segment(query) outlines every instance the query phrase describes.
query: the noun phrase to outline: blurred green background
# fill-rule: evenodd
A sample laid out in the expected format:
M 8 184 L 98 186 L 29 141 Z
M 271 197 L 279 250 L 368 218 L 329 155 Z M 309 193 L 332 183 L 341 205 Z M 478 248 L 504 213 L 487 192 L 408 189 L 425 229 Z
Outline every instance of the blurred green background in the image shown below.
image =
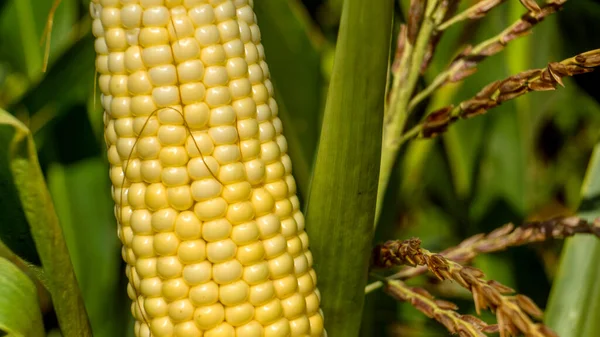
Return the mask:
M 387 195 L 376 240 L 419 236 L 428 250 L 439 251 L 475 233 L 487 232 L 502 224 L 574 213 L 579 203 L 580 189 L 591 151 L 600 138 L 600 106 L 599 75 L 593 73 L 565 80 L 566 87 L 551 93 L 534 93 L 507 103 L 484 116 L 457 123 L 443 136 L 433 140 L 413 141 L 404 147 Z M 0 0 L 0 107 L 17 117 L 34 132 L 41 164 L 60 219 L 96 337 L 131 335 L 129 306 L 112 205 L 102 132 L 102 113 L 98 98 L 94 96 L 94 54 L 87 0 L 63 0 L 54 20 L 48 71 L 43 73 L 44 45 L 40 43 L 53 0 Z M 281 108 L 282 118 L 301 194 L 306 195 L 333 58 L 342 0 L 254 0 L 267 56 Z M 511 43 L 505 51 L 483 62 L 479 71 L 464 82 L 444 87 L 429 102 L 427 110 L 435 109 L 471 97 L 487 83 L 530 68 L 544 67 L 549 61 L 557 61 L 600 46 L 600 4 L 591 0 L 571 0 L 565 6 L 565 10 L 541 23 L 531 36 Z M 529 296 L 542 308 L 546 306 L 551 284 L 556 273 L 561 243 L 551 242 L 480 257 L 475 262 L 487 275 Z M 444 329 L 407 305 L 397 303 L 380 293 L 369 294 L 363 326 L 364 336 L 446 336 Z M 440 72 L 464 45 L 481 41 L 499 32 L 526 11 L 516 0 L 506 2 L 483 19 L 452 27 L 444 36 L 430 70 L 424 76 L 429 81 Z M 4 168 L 0 167 L 0 238 L 11 250 L 33 264 L 40 263 L 28 230 L 24 214 Z M 431 283 L 428 289 L 437 296 L 444 296 L 458 303 L 464 314 L 473 311 L 469 295 L 446 285 Z M 44 319 L 48 331 L 57 327 L 56 319 L 51 310 L 45 310 Z M 401 0 L 398 6 L 396 27 L 408 1 Z M 463 0 L 462 8 L 477 1 Z

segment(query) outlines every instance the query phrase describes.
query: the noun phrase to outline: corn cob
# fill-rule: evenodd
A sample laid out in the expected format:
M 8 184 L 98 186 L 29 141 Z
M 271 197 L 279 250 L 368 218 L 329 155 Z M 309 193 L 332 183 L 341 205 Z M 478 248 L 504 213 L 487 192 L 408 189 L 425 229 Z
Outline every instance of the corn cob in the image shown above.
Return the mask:
M 92 0 L 90 5 L 102 103 L 113 197 L 127 276 L 136 336 L 180 336 L 325 336 L 317 282 L 299 203 L 277 105 L 251 0 Z

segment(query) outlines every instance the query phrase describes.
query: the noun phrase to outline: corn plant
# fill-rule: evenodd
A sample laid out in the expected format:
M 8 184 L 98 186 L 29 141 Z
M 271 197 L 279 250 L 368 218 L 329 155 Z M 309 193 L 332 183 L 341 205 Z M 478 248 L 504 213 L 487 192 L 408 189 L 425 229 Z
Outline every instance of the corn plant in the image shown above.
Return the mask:
M 599 105 L 585 92 L 575 89 L 570 76 L 587 79 L 600 62 L 600 51 L 583 39 L 584 49 L 558 59 L 570 48 L 553 46 L 562 32 L 554 18 L 571 10 L 568 0 L 501 0 L 321 1 L 316 9 L 308 2 L 276 0 L 11 0 L 0 2 L 0 41 L 18 52 L 0 54 L 0 109 L 0 159 L 2 195 L 0 203 L 0 336 L 377 336 L 455 334 L 461 336 L 596 336 L 600 328 L 590 317 L 599 316 L 595 261 L 600 245 L 600 211 L 594 200 L 600 188 Z M 540 305 L 550 292 L 527 296 L 538 281 L 554 282 L 545 314 Z M 598 17 L 600 6 L 580 1 L 575 20 Z M 560 251 L 548 241 L 566 239 L 559 269 L 554 266 Z M 558 124 L 568 146 L 552 148 Z M 545 271 L 506 271 L 530 263 Z M 588 32 L 567 28 L 564 33 L 585 37 Z M 556 102 L 564 102 L 554 115 L 548 116 Z M 511 249 L 516 255 L 490 254 Z M 527 288 L 519 278 L 533 278 Z M 561 108 L 578 111 L 573 117 Z

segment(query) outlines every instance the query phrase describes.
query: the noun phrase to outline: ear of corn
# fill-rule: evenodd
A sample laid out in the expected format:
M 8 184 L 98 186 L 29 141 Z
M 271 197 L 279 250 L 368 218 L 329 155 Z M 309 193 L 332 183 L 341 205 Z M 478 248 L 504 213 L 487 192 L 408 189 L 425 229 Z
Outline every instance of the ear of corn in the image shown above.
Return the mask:
M 136 336 L 325 336 L 313 263 L 289 158 L 262 44 L 251 0 L 92 0 L 90 7 L 97 55 L 96 63 L 104 112 L 105 134 L 119 236 L 123 244 L 122 253 L 129 281 L 128 292 L 132 302 Z

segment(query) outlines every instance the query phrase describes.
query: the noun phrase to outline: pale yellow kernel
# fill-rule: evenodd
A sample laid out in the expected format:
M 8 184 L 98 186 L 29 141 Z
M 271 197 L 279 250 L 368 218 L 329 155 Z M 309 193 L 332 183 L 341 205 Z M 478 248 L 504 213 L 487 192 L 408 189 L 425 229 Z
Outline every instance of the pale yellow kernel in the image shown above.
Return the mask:
M 306 304 L 305 299 L 300 293 L 296 293 L 286 298 L 281 300 L 282 307 L 284 312 L 284 317 L 291 320 L 296 318 L 300 316 L 305 313 L 306 308 Z
M 167 146 L 172 146 L 183 145 L 187 137 L 187 132 L 185 127 L 180 125 L 163 125 L 158 129 L 158 133 L 157 135 L 159 140 L 162 145 Z
M 179 14 L 171 16 L 171 20 L 168 26 L 169 32 L 173 40 L 177 40 L 192 36 L 193 36 L 194 30 L 195 29 L 192 21 L 189 16 L 185 14 Z
M 229 1 L 222 1 L 222 3 L 215 7 L 214 11 L 215 17 L 218 22 L 229 20 L 233 18 L 235 18 L 236 12 L 235 6 L 234 6 L 233 2 Z
M 183 266 L 179 260 L 174 256 L 164 256 L 158 258 L 157 263 L 157 270 L 160 277 L 164 279 L 168 279 L 177 277 L 181 275 Z
M 148 75 L 146 71 L 141 70 L 129 75 L 127 85 L 128 83 L 128 92 L 133 95 L 141 95 L 148 94 L 152 92 L 152 84 Z M 132 104 L 132 110 L 134 105 Z
M 99 38 L 104 37 L 104 28 L 101 21 L 97 19 L 92 21 L 92 32 L 94 36 Z
M 251 202 L 247 201 L 236 203 L 229 205 L 227 210 L 226 217 L 231 223 L 235 225 L 244 223 L 253 219 L 254 217 L 254 208 Z
M 180 85 L 180 89 L 182 103 L 188 105 L 202 102 L 205 97 L 206 92 L 204 84 L 199 82 L 193 82 Z
M 109 56 L 97 54 L 95 65 L 96 63 L 96 71 L 100 74 L 109 74 L 108 57 Z
M 236 281 L 240 279 L 243 272 L 243 268 L 240 262 L 234 259 L 228 261 L 216 264 L 213 265 L 213 278 L 215 282 L 222 285 L 231 283 Z
M 255 218 L 259 229 L 261 239 L 267 239 L 273 237 L 281 232 L 281 224 L 279 218 L 271 213 L 266 215 Z
M 111 75 L 100 75 L 99 78 L 99 83 L 98 81 L 100 91 L 103 95 L 101 96 L 102 100 L 102 105 L 105 110 L 109 107 L 109 102 L 105 101 L 113 98 L 109 96 L 107 98 L 106 95 L 109 95 L 109 86 Z M 110 113 L 110 110 L 106 112 Z
M 129 118 L 123 118 L 132 116 L 131 103 L 131 98 L 127 97 L 114 97 L 110 103 L 110 113 L 111 117 L 115 118 L 124 119 L 124 120 Z M 133 137 L 133 134 L 129 135 Z M 125 136 L 124 134 L 119 136 Z
M 195 310 L 194 317 L 195 321 L 199 328 L 203 330 L 207 330 L 211 329 L 215 327 L 219 324 L 224 321 L 225 317 L 225 311 L 223 305 L 219 303 L 215 303 L 210 305 L 209 305 L 198 308 Z
M 151 183 L 155 183 L 160 181 L 161 175 L 162 167 L 159 160 L 145 160 L 141 162 L 140 173 L 144 182 Z
M 300 293 L 306 296 L 312 292 L 314 290 L 315 286 L 312 278 L 310 274 L 308 273 L 298 277 L 298 289 Z
M 285 218 L 293 215 L 293 205 L 290 201 L 289 199 L 284 199 L 276 202 L 275 209 L 275 213 L 281 218 Z
M 230 284 L 219 286 L 219 300 L 223 305 L 228 306 L 232 306 L 241 304 L 247 301 L 249 294 L 250 288 L 248 284 L 241 280 Z
M 242 79 L 237 79 L 230 81 L 229 86 L 231 93 L 233 99 L 237 99 L 247 97 L 250 95 L 251 91 L 251 86 L 249 80 L 245 78 L 240 78 Z
M 200 284 L 191 288 L 189 293 L 189 297 L 192 303 L 197 306 L 202 306 L 211 305 L 218 302 L 218 298 L 219 286 L 214 282 L 210 281 L 205 283 Z
M 240 182 L 226 185 L 225 186 L 222 191 L 222 195 L 228 203 L 232 203 L 249 200 L 252 189 L 251 185 L 245 181 Z
M 158 109 L 157 112 L 158 120 L 163 124 L 183 125 L 184 123 L 183 116 L 183 112 L 182 114 L 183 109 L 181 105 L 174 105 L 166 108 Z
M 153 257 L 155 254 L 153 244 L 153 236 L 135 235 L 132 241 L 132 249 L 137 258 Z
M 218 44 L 213 44 L 202 49 L 200 57 L 201 61 L 207 66 L 216 65 L 225 65 L 226 57 L 224 49 L 222 45 Z M 218 32 L 214 31 L 217 35 L 217 40 L 218 42 Z
M 157 263 L 156 258 L 138 258 L 135 264 L 137 273 L 142 279 L 156 277 L 157 275 Z
M 206 259 L 206 244 L 204 240 L 192 240 L 188 241 L 185 241 L 180 244 L 177 251 L 177 254 L 179 258 L 183 263 L 188 264 L 200 262 Z
M 287 185 L 288 189 L 288 194 L 289 196 L 296 195 L 297 191 L 296 183 L 295 180 L 291 174 L 287 173 L 288 174 L 284 179 Z
M 141 20 L 143 9 L 139 4 L 126 4 L 121 10 L 121 24 L 126 28 L 136 28 L 141 26 Z
M 230 41 L 236 39 L 240 37 L 240 31 L 239 26 L 237 21 L 233 20 L 227 20 L 229 21 L 222 22 L 218 24 L 218 28 L 221 40 L 222 43 Z
M 222 323 L 215 327 L 205 332 L 204 335 L 206 337 L 235 337 L 235 329 L 230 324 L 226 323 Z
M 202 236 L 205 240 L 209 242 L 213 242 L 227 239 L 232 232 L 232 226 L 230 222 L 226 219 L 223 218 L 205 222 L 202 229 Z
M 213 8 L 208 4 L 203 4 L 193 8 L 189 10 L 188 14 L 194 25 L 198 27 L 213 23 L 215 19 Z M 185 6 L 188 7 L 188 5 Z
M 291 201 L 293 211 L 295 212 L 300 210 L 300 204 L 299 199 L 296 195 L 292 195 L 289 197 L 290 203 Z M 287 185 L 286 186 L 287 188 Z
M 273 337 L 286 336 L 290 336 L 291 332 L 290 325 L 288 319 L 284 318 L 282 318 L 277 321 L 265 327 L 265 337 Z
M 143 322 L 140 326 L 139 330 L 135 330 L 138 331 L 137 337 L 138 336 L 150 336 L 152 333 L 148 324 L 144 323 Z M 140 321 L 136 321 L 137 324 Z
M 227 73 L 230 79 L 238 79 L 246 76 L 248 72 L 248 66 L 245 60 L 241 57 L 236 57 L 234 58 L 228 58 L 226 65 Z
M 304 254 L 305 254 L 307 260 L 307 264 L 309 268 L 312 267 L 313 263 L 313 259 L 312 252 L 310 250 L 306 250 Z
M 264 249 L 265 251 L 265 255 L 267 259 L 271 259 L 280 255 L 285 252 L 286 252 L 287 248 L 287 242 L 282 234 L 278 234 L 270 238 L 263 240 Z
M 269 121 L 264 121 L 259 124 L 259 139 L 262 141 L 260 142 L 264 142 L 275 139 L 275 130 L 272 123 Z
M 131 218 L 130 222 L 131 228 L 135 234 L 152 234 L 152 226 L 151 222 L 152 218 L 152 214 L 148 210 L 144 209 L 140 209 L 132 211 Z
M 276 294 L 278 298 L 283 299 L 287 298 L 298 291 L 298 278 L 294 275 L 288 275 L 284 277 L 273 281 L 274 285 Z M 303 302 L 305 300 L 301 297 Z M 301 305 L 304 307 L 304 304 Z
M 272 195 L 275 200 L 280 200 L 284 199 L 288 196 L 288 192 L 287 185 L 283 180 L 275 180 L 274 182 L 268 183 L 264 185 L 267 192 Z M 269 175 L 269 167 L 274 164 L 267 165 L 267 178 Z M 284 173 L 283 171 L 283 167 L 281 167 L 280 173 Z
M 144 308 L 146 312 L 152 318 L 158 317 L 162 317 L 166 315 L 168 311 L 168 305 L 165 300 L 161 296 L 156 298 L 147 298 L 144 302 Z
M 250 65 L 258 63 L 258 51 L 255 44 L 251 42 L 248 42 L 244 44 L 245 56 L 247 63 Z M 244 41 L 244 39 L 242 36 L 242 41 Z M 251 81 L 254 83 L 256 82 L 253 82 L 251 77 Z M 261 70 L 261 75 L 262 73 L 262 68 Z M 241 24 L 240 27 L 242 26 Z M 250 72 L 250 67 L 249 70 Z M 262 74 L 261 77 L 262 79 Z
M 115 53 L 110 53 L 108 57 L 108 68 L 111 73 L 116 74 L 122 74 L 126 72 L 124 58 L 125 60 L 125 53 L 123 52 L 113 52 Z
M 129 226 L 122 226 L 122 239 L 126 246 L 131 246 L 132 241 L 134 236 L 134 233 L 131 227 Z M 135 233 L 138 235 L 148 235 L 145 233 Z
M 272 117 L 272 113 L 270 108 L 269 105 L 265 104 L 258 104 L 257 102 L 257 119 L 259 122 L 270 121 Z
M 288 242 L 288 250 L 291 249 L 298 252 L 302 250 L 302 245 L 300 240 L 296 236 L 298 230 L 296 220 L 292 217 L 281 220 L 281 232 L 285 238 L 289 239 Z M 292 253 L 291 252 L 292 256 L 296 256 L 296 253 Z
M 175 85 L 177 82 L 177 74 L 175 66 L 171 64 L 166 64 L 160 65 L 151 68 L 148 72 L 151 82 L 155 86 L 166 86 Z
M 254 307 L 249 303 L 243 303 L 235 306 L 225 307 L 225 318 L 227 322 L 233 326 L 237 327 L 245 324 L 250 322 L 254 315 Z
M 304 251 L 303 250 L 302 243 L 298 237 L 294 235 L 296 233 L 292 234 L 291 238 L 287 240 L 287 250 L 290 254 L 294 258 Z M 284 226 L 284 223 L 282 220 L 282 230 Z M 291 225 L 295 226 L 295 222 Z M 292 220 L 290 219 L 285 219 L 288 220 Z M 283 234 L 283 229 L 282 232 Z
M 240 38 L 243 43 L 249 43 L 251 40 L 251 32 L 249 27 L 247 23 L 242 21 L 239 21 L 238 23 L 240 31 Z
M 189 157 L 186 150 L 184 146 L 167 146 L 169 147 L 164 147 L 160 150 L 159 159 L 163 166 L 174 166 L 178 167 L 180 166 L 184 166 L 188 163 Z
M 187 37 L 177 41 L 172 45 L 174 58 L 176 62 L 180 63 L 192 60 L 196 60 L 200 54 L 200 47 L 198 43 L 194 37 Z
M 244 58 L 244 44 L 241 39 L 237 38 L 227 42 L 223 43 L 223 47 L 225 51 L 226 56 L 228 59 L 237 58 Z M 242 76 L 245 76 L 246 72 L 244 70 L 244 75 Z
M 245 173 L 243 164 L 239 162 L 241 159 L 241 153 L 238 144 L 230 144 L 228 145 L 220 145 L 215 147 L 212 155 L 222 166 L 219 172 L 219 179 L 224 183 L 230 183 L 245 180 Z
M 208 261 L 203 261 L 203 262 L 187 265 L 183 268 L 183 278 L 188 284 L 193 285 L 203 284 L 211 280 L 212 274 L 212 264 Z
M 261 306 L 272 300 L 275 300 L 275 291 L 273 285 L 271 281 L 267 281 L 259 284 L 255 285 L 250 288 L 249 302 L 256 307 Z M 266 308 L 262 308 L 261 313 L 263 316 L 271 311 L 267 310 L 269 309 L 274 310 L 278 309 L 272 303 L 271 306 Z M 258 319 L 259 312 L 255 312 L 255 319 L 259 320 L 264 325 L 263 321 Z M 281 312 L 277 317 L 280 317 L 282 313 L 282 310 L 278 300 L 277 300 L 276 304 L 279 304 L 279 308 Z
M 236 113 L 239 120 L 247 119 L 256 117 L 256 107 L 255 103 L 252 98 L 247 98 L 239 99 L 232 102 L 232 106 Z
M 252 33 L 252 39 L 255 44 L 257 44 L 257 46 L 263 46 L 261 45 L 260 44 L 260 38 L 261 40 L 260 30 L 258 26 L 259 25 L 253 24 L 249 26 L 251 27 L 250 28 Z M 265 55 L 261 55 L 261 60 L 264 56 Z
M 146 193 L 147 188 L 145 183 L 134 183 L 129 187 L 127 195 L 127 200 L 129 205 L 131 205 L 132 209 L 145 209 L 147 204 L 145 199 Z
M 142 95 L 140 96 L 136 96 L 131 99 L 131 113 L 135 116 L 148 116 L 152 114 L 156 110 L 156 106 L 151 96 L 147 95 Z M 131 83 L 131 79 L 130 79 L 128 83 Z M 150 93 L 151 89 L 147 92 Z
M 256 216 L 259 217 L 273 212 L 275 205 L 275 201 L 271 194 L 267 192 L 264 188 L 258 188 L 253 190 L 251 200 L 255 210 Z
M 166 107 L 179 104 L 180 102 L 180 97 L 179 90 L 178 86 L 172 85 L 170 86 L 165 86 L 157 87 L 152 90 L 152 96 L 156 104 L 161 107 Z
M 264 248 L 262 242 L 259 241 L 243 246 L 242 246 L 237 249 L 236 259 L 245 266 L 252 265 L 263 260 L 265 256 Z
M 203 82 L 207 87 L 223 86 L 227 84 L 229 80 L 225 66 L 208 66 L 205 70 Z
M 129 226 L 130 222 L 130 219 L 133 211 L 130 206 L 125 207 L 121 207 L 116 205 L 115 207 L 116 215 L 121 225 L 125 226 Z
M 260 323 L 264 325 L 270 324 L 280 319 L 283 314 L 283 310 L 279 299 L 275 298 L 267 303 L 255 309 L 255 319 Z M 257 287 L 256 285 L 252 288 Z
M 238 245 L 243 245 L 254 242 L 259 239 L 259 230 L 256 222 L 252 221 L 243 224 L 237 225 L 231 230 L 231 237 L 234 242 Z
M 256 159 L 243 163 L 246 168 L 246 175 L 248 179 L 248 182 L 254 185 L 260 184 L 264 180 L 265 176 L 265 166 L 262 160 L 258 159 Z
M 134 136 L 133 129 L 133 119 L 131 118 L 121 118 L 114 121 L 114 129 L 116 133 L 119 137 L 132 137 Z M 114 102 L 116 99 L 112 101 Z
M 145 197 L 145 203 L 149 208 L 151 210 L 156 211 L 168 207 L 168 203 L 166 189 L 164 185 L 160 183 L 154 183 L 146 186 Z
M 172 51 L 170 45 L 158 45 L 156 46 L 147 47 L 142 50 L 142 59 L 145 65 L 149 68 L 160 65 L 165 64 L 170 64 L 173 62 L 173 58 Z
M 184 167 L 168 167 L 163 169 L 161 175 L 161 179 L 163 183 L 167 186 L 171 187 L 172 186 L 177 186 L 187 184 L 189 181 L 189 177 L 187 173 L 187 167 L 183 166 Z
M 142 18 L 142 22 L 144 26 L 154 26 L 158 27 L 165 26 L 169 23 L 170 18 L 170 14 L 168 8 L 161 6 L 155 6 L 144 10 Z
M 318 312 L 319 306 L 319 298 L 314 290 L 312 293 L 305 297 L 306 307 L 306 311 L 307 315 L 312 315 Z
M 191 191 L 190 186 L 186 184 L 186 185 L 177 186 L 173 187 L 167 187 L 167 197 L 169 205 L 174 208 L 181 211 L 190 209 L 193 206 L 194 202 Z
M 241 141 L 239 146 L 240 148 L 242 159 L 244 161 L 249 161 L 258 158 L 258 157 L 260 153 L 260 142 L 256 139 L 249 139 Z
M 240 4 L 236 10 L 237 18 L 249 24 L 254 23 L 254 13 L 253 8 L 247 5 L 247 1 L 238 1 Z
M 276 134 L 281 134 L 283 130 L 283 126 L 280 118 L 276 117 L 274 117 L 273 119 L 272 117 L 272 122 L 275 129 Z M 276 108 L 274 111 L 271 107 L 273 117 L 274 116 L 276 116 L 276 112 L 275 114 Z
M 210 200 L 202 201 L 196 203 L 194 207 L 194 211 L 200 220 L 205 221 L 213 220 L 222 217 L 226 214 L 228 204 L 223 198 L 219 197 Z M 206 230 L 206 226 L 204 226 L 203 232 L 207 231 Z
M 141 281 L 140 290 L 143 295 L 147 297 L 158 297 L 161 295 L 162 289 L 162 280 L 158 277 L 153 277 L 151 278 L 146 278 Z
M 101 21 L 106 28 L 113 27 L 119 27 L 121 23 L 121 12 L 119 8 L 109 7 L 104 6 L 101 11 L 100 16 Z
M 296 222 L 298 227 L 298 231 L 303 231 L 305 227 L 305 220 L 303 215 L 302 212 L 301 212 L 298 211 L 293 214 L 293 217 Z M 308 238 L 306 235 L 306 242 L 303 241 L 303 247 L 307 248 L 308 246 Z
M 131 158 L 135 158 L 136 156 L 135 150 L 134 148 L 136 140 L 134 137 L 130 137 L 126 138 L 119 138 L 117 141 L 117 145 L 116 143 L 118 153 L 121 159 L 126 160 L 131 157 Z
M 268 263 L 265 261 L 259 262 L 253 265 L 245 267 L 243 273 L 243 280 L 249 284 L 254 285 L 262 283 L 269 279 L 269 274 Z
M 127 199 L 128 188 L 122 188 L 124 189 L 118 188 L 114 188 L 111 190 L 112 198 L 116 205 L 123 206 L 128 206 L 128 197 Z
M 214 87 L 206 90 L 206 96 L 205 100 L 209 107 L 216 107 L 229 104 L 231 101 L 231 95 L 230 91 L 228 87 Z
M 109 93 L 114 97 L 124 96 L 128 95 L 128 86 L 127 82 L 128 80 L 128 76 L 126 75 L 113 75 L 109 83 Z
M 176 215 L 176 219 L 174 222 L 174 228 L 175 232 L 180 239 L 184 240 L 195 239 L 200 238 L 201 234 L 201 223 L 194 213 L 190 211 L 185 211 Z M 173 222 L 170 222 L 170 225 L 173 226 Z M 169 221 L 173 218 L 169 217 Z
M 246 119 L 240 120 L 237 123 L 237 131 L 239 132 L 239 136 L 241 140 L 245 140 L 249 139 L 254 138 L 257 136 L 258 132 L 258 124 L 256 120 L 251 118 L 250 119 Z
M 142 47 L 147 47 L 159 45 L 163 45 L 169 43 L 169 35 L 167 29 L 162 27 L 145 27 L 140 30 L 139 37 L 139 42 Z
M 120 28 L 110 28 L 105 31 L 105 39 L 107 47 L 111 51 L 125 51 L 127 47 L 126 35 L 124 29 Z
M 213 25 L 206 25 L 200 27 L 195 30 L 194 36 L 196 40 L 201 47 L 207 47 L 219 42 L 220 38 L 219 33 L 217 26 Z M 202 56 L 203 51 L 201 51 Z M 212 64 L 214 63 L 209 63 Z
M 171 320 L 167 317 L 162 317 L 158 318 L 154 318 L 149 325 L 151 326 L 152 336 L 161 337 L 168 337 L 172 336 L 174 328 Z
M 147 317 L 148 315 L 147 314 L 143 308 L 142 304 L 143 298 L 139 297 L 138 299 L 133 301 L 131 305 L 131 311 L 134 317 L 134 318 L 138 319 L 142 317 Z
M 292 337 L 309 336 L 310 328 L 310 322 L 307 316 L 303 315 L 295 319 L 289 321 L 290 328 Z M 321 336 L 320 334 L 316 336 Z
M 164 281 L 163 286 L 163 294 L 167 301 L 173 301 L 178 299 L 182 299 L 187 297 L 189 292 L 189 288 L 186 282 L 181 278 L 173 279 Z
M 213 141 L 210 137 L 206 132 L 194 131 L 193 134 L 187 137 L 186 146 L 187 151 L 190 157 L 194 157 L 203 156 L 212 154 L 214 147 Z
M 270 274 L 272 279 L 277 279 L 293 273 L 294 269 L 294 261 L 290 254 L 286 252 L 281 255 L 268 261 L 269 265 Z
M 288 146 L 286 138 L 282 135 L 278 135 L 276 138 L 276 141 L 280 149 L 280 151 L 282 154 L 287 153 L 288 149 Z
M 114 187 L 123 187 L 125 175 L 124 174 L 122 167 L 118 166 L 112 166 L 110 169 L 110 178 L 112 183 Z
M 186 321 L 188 322 L 183 322 L 175 325 L 175 337 L 202 337 L 202 330 L 201 332 L 193 321 Z M 144 335 L 139 335 L 142 336 Z
M 162 233 L 155 234 L 154 241 L 154 248 L 156 253 L 163 256 L 172 255 L 176 253 L 180 241 L 177 237 L 174 232 L 166 232 Z
M 187 61 L 180 63 L 177 67 L 179 81 L 182 83 L 196 82 L 200 82 L 204 75 L 204 66 L 200 60 L 196 59 L 192 59 Z
M 199 180 L 193 182 L 191 186 L 191 190 L 193 198 L 198 201 L 202 201 L 207 200 L 218 197 L 221 193 L 222 189 L 222 184 L 214 178 L 209 178 L 205 179 Z
M 325 332 L 324 329 L 324 325 L 323 318 L 322 314 L 318 313 L 313 315 L 309 318 L 310 324 L 311 337 L 314 337 L 323 336 Z
M 186 321 L 187 320 L 192 319 L 195 307 L 189 299 L 180 299 L 182 300 L 177 300 L 169 304 L 168 309 L 168 314 L 171 319 L 176 322 Z
M 185 14 L 185 7 L 182 6 L 183 0 L 165 0 L 165 5 L 166 7 L 171 9 L 170 13 L 174 15 L 176 15 L 172 13 L 177 13 L 180 11 L 178 10 L 183 10 Z M 182 14 L 177 14 L 180 15 Z
M 256 321 L 254 321 L 254 320 L 250 322 L 237 328 L 236 329 L 236 337 L 263 337 L 264 335 L 264 330 L 262 325 Z
M 227 261 L 232 259 L 236 256 L 237 246 L 231 239 L 226 239 L 221 241 L 211 242 L 206 245 L 206 255 L 208 260 L 214 263 L 218 263 Z

